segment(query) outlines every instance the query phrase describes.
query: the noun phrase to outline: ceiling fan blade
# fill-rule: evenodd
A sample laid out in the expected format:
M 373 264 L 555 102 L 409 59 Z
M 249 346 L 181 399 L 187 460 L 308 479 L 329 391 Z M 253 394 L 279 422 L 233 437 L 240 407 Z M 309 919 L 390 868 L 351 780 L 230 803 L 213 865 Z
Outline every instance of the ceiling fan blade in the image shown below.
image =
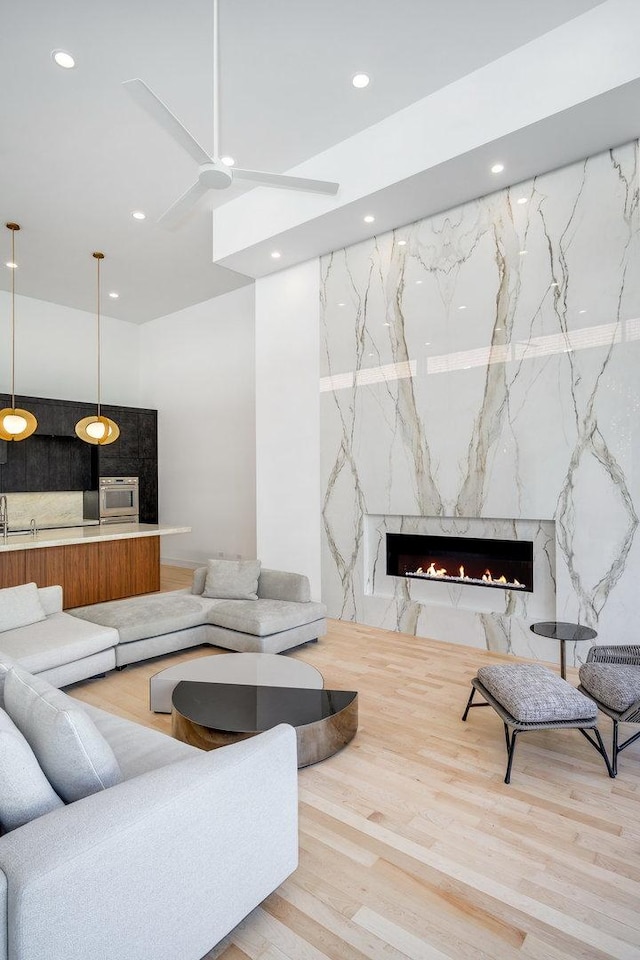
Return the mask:
M 197 205 L 200 200 L 208 193 L 209 189 L 198 180 L 176 201 L 163 213 L 158 222 L 171 229 L 177 227 L 180 223 Z
M 257 171 L 232 168 L 233 179 L 248 180 L 279 188 L 304 191 L 330 195 L 335 195 L 340 187 L 338 183 Z
M 212 162 L 211 158 L 162 100 L 161 101 L 141 79 L 133 79 L 123 82 L 123 86 L 136 103 L 165 130 L 199 165 Z

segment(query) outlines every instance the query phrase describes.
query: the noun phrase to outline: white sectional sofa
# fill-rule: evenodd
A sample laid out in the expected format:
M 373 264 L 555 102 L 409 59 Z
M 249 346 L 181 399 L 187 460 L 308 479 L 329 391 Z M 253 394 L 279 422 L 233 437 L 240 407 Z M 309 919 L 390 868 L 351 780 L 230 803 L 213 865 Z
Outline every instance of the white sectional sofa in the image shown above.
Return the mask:
M 210 598 L 203 596 L 207 567 L 195 570 L 191 589 L 140 596 L 77 608 L 69 611 L 70 615 L 92 624 L 117 630 L 119 639 L 115 651 L 115 663 L 119 667 L 138 661 L 203 644 L 208 644 L 239 652 L 279 653 L 323 636 L 327 632 L 325 604 L 311 600 L 308 578 L 299 574 L 263 569 L 258 576 L 256 600 Z M 0 651 L 2 647 L 2 637 L 0 633 Z
M 6 654 L 31 673 L 42 676 L 56 687 L 62 687 L 138 661 L 203 644 L 208 644 L 239 652 L 279 653 L 320 637 L 327 633 L 325 605 L 309 600 L 309 580 L 301 575 L 263 569 L 258 579 L 257 600 L 232 600 L 212 599 L 202 596 L 207 567 L 195 571 L 191 589 L 145 595 L 63 611 L 62 587 L 58 586 L 39 588 L 34 584 L 0 590 L 0 656 Z M 1 609 L 16 597 L 16 604 L 23 603 L 27 594 L 25 610 L 31 611 L 31 621 L 6 629 Z
M 232 746 L 208 753 L 70 698 L 57 688 L 113 669 L 122 640 L 115 628 L 63 612 L 61 587 L 38 588 L 32 583 L 0 591 L 0 829 L 0 900 L 4 921 L 0 923 L 0 960 L 199 960 L 293 871 L 297 864 L 297 751 L 295 731 L 286 724 Z M 45 689 L 46 697 L 62 698 L 61 714 L 86 714 L 115 756 L 121 781 L 65 804 L 54 794 L 57 806 L 28 820 L 15 819 L 15 791 L 22 792 L 21 765 L 9 767 L 17 736 L 6 728 L 5 678 L 15 668 Z M 37 716 L 27 704 L 22 711 L 37 733 L 47 725 L 50 707 Z M 186 643 L 174 643 L 169 649 L 204 642 L 187 627 L 176 631 L 175 616 L 170 625 Z M 153 655 L 157 648 L 132 642 L 139 654 Z M 27 795 L 33 808 L 32 780 L 26 776 Z M 53 749 L 58 754 L 58 730 L 54 728 Z M 34 761 L 38 777 L 48 772 Z M 150 604 L 163 598 L 158 595 L 146 598 Z M 167 605 L 175 615 L 171 594 Z
M 44 696 L 64 698 L 57 710 L 63 714 L 88 714 L 117 761 L 121 781 L 71 802 L 59 803 L 55 809 L 20 824 L 0 838 L 0 960 L 199 960 L 291 873 L 297 866 L 297 756 L 295 731 L 286 724 L 234 745 L 206 753 L 151 730 L 80 703 L 55 690 Z M 5 730 L 0 757 L 5 785 L 21 778 L 7 776 L 7 744 L 17 739 Z M 0 705 L 10 709 L 2 694 L 12 663 L 6 660 L 0 664 Z M 6 813 L 7 791 L 0 786 L 0 819 Z

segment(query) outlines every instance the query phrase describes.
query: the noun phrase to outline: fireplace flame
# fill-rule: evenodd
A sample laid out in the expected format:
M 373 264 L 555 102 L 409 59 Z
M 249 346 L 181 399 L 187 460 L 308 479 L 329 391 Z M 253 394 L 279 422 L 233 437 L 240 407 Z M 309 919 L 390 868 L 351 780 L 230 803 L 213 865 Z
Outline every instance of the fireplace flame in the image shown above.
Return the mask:
M 485 584 L 498 584 L 523 589 L 527 588 L 515 578 L 511 581 L 503 574 L 495 578 L 490 570 L 486 569 L 481 578 L 475 578 L 470 576 L 465 573 L 464 565 L 460 565 L 458 575 L 450 574 L 445 567 L 441 567 L 437 568 L 433 560 L 425 571 L 420 565 L 414 573 L 408 572 L 407 576 L 415 576 L 429 578 L 433 578 L 464 581 L 470 583 Z

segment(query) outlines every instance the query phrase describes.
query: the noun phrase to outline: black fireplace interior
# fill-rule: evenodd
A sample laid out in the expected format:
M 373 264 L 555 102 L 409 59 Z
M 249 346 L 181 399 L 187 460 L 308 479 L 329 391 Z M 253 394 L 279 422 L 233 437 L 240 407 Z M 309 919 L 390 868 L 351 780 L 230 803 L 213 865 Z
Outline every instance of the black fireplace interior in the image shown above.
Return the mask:
M 451 582 L 485 587 L 533 592 L 533 543 L 529 541 L 502 540 L 448 536 L 435 536 L 386 533 L 387 561 L 387 574 L 391 576 Z

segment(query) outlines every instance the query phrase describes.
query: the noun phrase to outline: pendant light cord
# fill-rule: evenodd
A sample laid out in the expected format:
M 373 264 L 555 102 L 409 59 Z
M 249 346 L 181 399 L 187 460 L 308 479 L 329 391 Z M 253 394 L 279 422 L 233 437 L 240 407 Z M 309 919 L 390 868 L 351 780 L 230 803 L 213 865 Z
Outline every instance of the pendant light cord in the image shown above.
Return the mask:
M 101 319 L 100 315 L 101 299 L 101 273 L 100 271 L 101 261 L 104 257 L 104 253 L 94 252 L 93 255 L 97 262 L 97 303 L 96 307 L 97 325 L 97 413 L 98 419 L 101 415 Z
M 12 276 L 11 303 L 11 331 L 12 347 L 11 370 L 11 393 L 12 397 L 11 404 L 14 410 L 16 406 L 15 401 L 15 271 L 17 268 L 15 258 L 15 234 L 16 226 L 12 224 L 8 227 L 11 231 L 11 250 Z

